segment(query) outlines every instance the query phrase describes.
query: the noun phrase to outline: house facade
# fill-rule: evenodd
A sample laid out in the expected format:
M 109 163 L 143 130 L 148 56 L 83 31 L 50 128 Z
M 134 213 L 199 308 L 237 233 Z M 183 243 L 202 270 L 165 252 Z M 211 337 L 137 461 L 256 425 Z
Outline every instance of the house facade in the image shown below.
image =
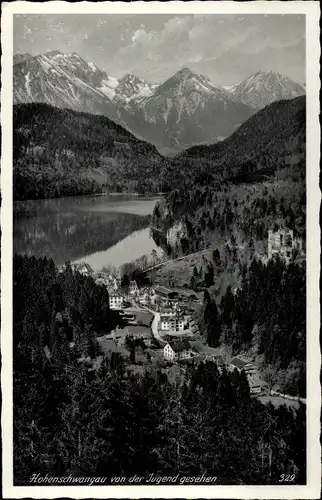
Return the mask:
M 169 342 L 165 345 L 164 350 L 164 359 L 171 361 L 176 361 L 183 360 L 191 358 L 196 354 L 193 350 L 190 344 L 187 340 L 179 340 L 177 341 Z
M 251 394 L 257 394 L 261 392 L 262 388 L 262 383 L 258 375 L 258 370 L 255 364 L 249 361 L 243 360 L 240 358 L 236 357 L 231 360 L 229 367 L 229 370 L 232 371 L 236 368 L 239 372 L 244 371 L 247 377 L 248 382 L 249 384 Z
M 135 295 L 139 292 L 139 288 L 136 281 L 134 280 L 130 282 L 129 287 L 129 294 L 131 295 Z
M 161 331 L 184 331 L 185 329 L 185 322 L 183 317 L 182 316 L 174 315 L 169 315 L 161 314 L 160 319 L 160 327 Z
M 247 377 L 250 389 L 251 394 L 256 394 L 260 393 L 262 389 L 262 385 L 261 381 L 259 377 L 255 375 L 248 375 Z
M 124 298 L 121 294 L 115 293 L 111 293 L 109 296 L 109 302 L 110 308 L 115 309 L 119 309 L 123 307 L 124 305 Z
M 293 252 L 296 251 L 300 254 L 304 253 L 303 252 L 302 243 L 302 238 L 294 238 L 293 230 L 289 229 L 284 229 L 280 228 L 278 231 L 268 230 L 268 258 L 271 259 L 277 256 L 281 257 L 283 259 L 288 263 L 290 262 L 293 256 Z

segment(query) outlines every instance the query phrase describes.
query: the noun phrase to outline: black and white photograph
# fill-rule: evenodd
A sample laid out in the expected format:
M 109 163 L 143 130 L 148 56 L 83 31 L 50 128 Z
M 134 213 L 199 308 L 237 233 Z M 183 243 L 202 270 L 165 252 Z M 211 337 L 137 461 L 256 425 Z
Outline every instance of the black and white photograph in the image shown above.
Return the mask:
M 319 9 L 315 2 L 225 2 L 159 3 L 156 12 L 148 2 L 114 3 L 12 2 L 2 8 L 2 127 L 3 131 L 2 188 L 2 376 L 3 398 L 3 466 L 7 497 L 52 498 L 56 497 L 99 498 L 316 498 L 320 495 L 321 471 L 319 432 L 320 399 L 319 300 L 319 85 Z

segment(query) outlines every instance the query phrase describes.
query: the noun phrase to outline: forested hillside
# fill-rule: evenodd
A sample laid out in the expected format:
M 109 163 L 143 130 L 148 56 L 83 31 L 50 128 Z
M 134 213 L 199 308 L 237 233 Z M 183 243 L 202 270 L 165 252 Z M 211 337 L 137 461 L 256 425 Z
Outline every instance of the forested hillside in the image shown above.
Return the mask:
M 15 199 L 32 199 L 95 193 L 103 190 L 146 193 L 170 191 L 179 186 L 189 190 L 194 185 L 211 185 L 216 179 L 221 181 L 240 174 L 261 178 L 275 171 L 276 167 L 281 167 L 286 155 L 296 153 L 304 143 L 305 129 L 305 97 L 288 101 L 280 101 L 267 107 L 248 120 L 228 139 L 213 146 L 193 147 L 172 160 L 162 157 L 152 145 L 139 140 L 127 131 L 105 117 L 56 108 L 43 104 L 26 104 L 14 106 L 13 140 L 14 148 L 13 182 Z
M 85 278 L 67 268 L 66 272 L 58 273 L 51 260 L 22 257 L 15 257 L 13 278 L 14 316 L 13 335 L 14 365 L 14 476 L 17 485 L 30 484 L 30 476 L 39 472 L 53 476 L 101 476 L 106 478 L 105 484 L 110 484 L 112 476 L 141 476 L 143 485 L 150 474 L 185 477 L 205 474 L 217 478 L 216 484 L 280 484 L 281 474 L 295 474 L 293 483 L 304 484 L 306 475 L 305 456 L 305 406 L 296 412 L 283 406 L 276 408 L 269 404 L 265 405 L 250 396 L 246 377 L 237 373 L 228 374 L 225 370 L 220 374 L 215 364 L 210 362 L 190 368 L 180 383 L 172 384 L 161 370 L 145 371 L 143 375 L 134 375 L 127 371 L 127 362 L 116 356 L 105 358 L 99 367 L 90 362 L 97 357 L 96 335 L 109 330 L 115 319 L 108 307 L 108 294 L 89 278 Z
M 258 112 L 245 122 L 226 140 L 211 146 L 196 146 L 189 149 L 182 153 L 179 157 L 200 158 L 211 159 L 216 162 L 225 165 L 231 162 L 236 165 L 253 160 L 261 163 L 263 167 L 270 166 L 268 160 L 271 159 L 271 167 L 276 160 L 280 164 L 280 155 L 282 151 L 286 153 L 294 151 L 300 143 L 305 142 L 305 126 L 306 100 L 305 96 L 301 96 L 294 99 L 274 102 Z M 231 173 L 228 167 L 227 173 Z
M 210 147 L 192 148 L 175 160 L 182 171 L 187 173 L 179 188 L 174 189 L 167 195 L 166 200 L 155 208 L 152 225 L 165 233 L 180 220 L 183 228 L 175 246 L 170 249 L 170 253 L 187 253 L 203 248 L 217 240 L 219 236 L 229 239 L 232 233 L 240 243 L 251 239 L 260 240 L 266 239 L 268 229 L 280 225 L 289 225 L 303 237 L 305 233 L 305 208 L 306 204 L 305 183 L 305 98 L 300 97 L 293 100 L 274 103 L 258 113 L 242 125 L 238 131 L 225 141 Z
M 187 285 L 199 290 L 209 289 L 210 295 L 198 319 L 201 330 L 211 345 L 226 345 L 234 354 L 244 352 L 252 356 L 261 367 L 263 376 L 270 385 L 292 394 L 305 394 L 305 346 L 306 340 L 305 295 L 306 181 L 305 141 L 305 98 L 297 98 L 291 101 L 277 102 L 267 107 L 242 125 L 236 133 L 219 145 L 191 149 L 176 160 L 195 167 L 179 188 L 171 191 L 163 202 L 155 207 L 152 224 L 154 237 L 168 252 L 171 258 L 207 249 L 208 257 L 202 257 L 194 268 L 184 270 Z M 292 265 L 268 261 L 268 231 L 280 228 L 291 228 L 295 237 L 302 237 L 303 255 L 294 254 Z
M 206 289 L 203 305 L 196 318 L 209 346 L 219 346 L 228 348 L 232 355 L 244 352 L 255 360 L 270 388 L 296 396 L 306 397 L 306 267 L 293 264 L 286 266 L 283 261 L 270 261 L 265 265 L 254 259 L 249 267 L 242 265 L 236 258 L 233 271 L 240 275 L 239 286 L 235 291 L 229 285 L 219 301 L 215 292 L 213 299 Z M 213 287 L 220 272 L 217 267 L 225 267 L 217 251 L 213 263 L 209 262 L 206 277 L 210 292 L 217 290 Z M 198 276 L 198 270 L 194 269 L 194 275 Z
M 32 199 L 94 193 L 104 190 L 113 192 L 118 191 L 146 193 L 164 190 L 162 183 L 163 174 L 167 169 L 167 160 L 162 157 L 152 145 L 138 139 L 124 129 L 105 117 L 76 112 L 71 110 L 55 108 L 45 104 L 24 104 L 14 106 L 13 129 L 14 133 L 13 140 L 14 151 L 13 178 L 14 199 Z

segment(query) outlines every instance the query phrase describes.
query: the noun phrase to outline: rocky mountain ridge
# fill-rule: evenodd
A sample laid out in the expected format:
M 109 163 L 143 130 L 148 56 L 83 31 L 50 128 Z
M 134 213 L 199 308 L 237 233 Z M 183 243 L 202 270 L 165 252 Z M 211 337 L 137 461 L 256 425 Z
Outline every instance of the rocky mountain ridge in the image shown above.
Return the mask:
M 305 94 L 305 89 L 303 86 L 289 78 L 276 72 L 271 71 L 269 72 L 259 71 L 245 80 L 229 89 L 232 94 L 246 104 L 256 109 L 260 109 L 270 104 L 275 101 L 294 98 Z
M 15 54 L 14 59 L 13 84 L 14 92 L 14 103 L 42 102 L 57 107 L 103 115 L 120 124 L 140 139 L 148 141 L 153 144 L 164 154 L 174 154 L 195 145 L 210 144 L 220 142 L 228 137 L 258 109 L 275 100 L 290 98 L 305 92 L 304 88 L 288 78 L 273 72 L 259 72 L 236 86 L 224 88 L 216 85 L 206 77 L 184 68 L 161 84 L 150 84 L 135 75 L 127 74 L 121 78 L 117 79 L 101 70 L 93 62 L 87 62 L 76 53 L 64 54 L 57 50 L 36 56 L 25 54 Z

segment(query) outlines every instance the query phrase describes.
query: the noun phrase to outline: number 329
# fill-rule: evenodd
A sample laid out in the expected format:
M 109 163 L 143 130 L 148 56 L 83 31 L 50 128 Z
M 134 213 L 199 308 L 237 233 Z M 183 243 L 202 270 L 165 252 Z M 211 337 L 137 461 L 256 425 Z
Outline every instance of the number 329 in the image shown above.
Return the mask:
M 295 480 L 295 474 L 282 474 L 281 473 L 279 482 L 291 482 Z

